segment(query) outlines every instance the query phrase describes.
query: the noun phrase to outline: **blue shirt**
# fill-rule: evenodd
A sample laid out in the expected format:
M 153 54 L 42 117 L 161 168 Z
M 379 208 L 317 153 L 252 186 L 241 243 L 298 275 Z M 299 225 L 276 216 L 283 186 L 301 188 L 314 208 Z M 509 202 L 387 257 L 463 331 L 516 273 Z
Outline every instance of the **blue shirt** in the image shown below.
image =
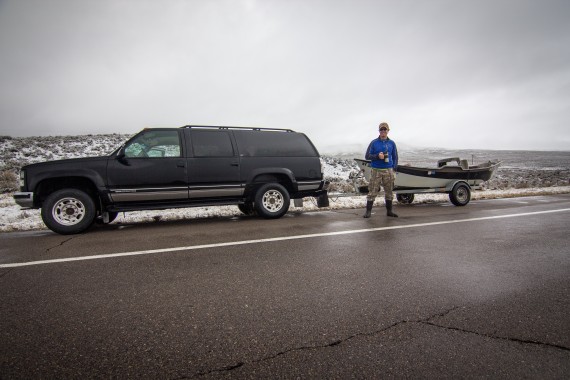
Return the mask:
M 365 154 L 365 159 L 370 160 L 372 168 L 382 169 L 386 169 L 391 168 L 396 169 L 398 162 L 398 156 L 396 144 L 388 138 L 386 140 L 382 140 L 379 138 L 377 138 L 371 142 Z M 385 162 L 385 160 L 378 157 L 379 152 L 388 152 L 388 162 Z

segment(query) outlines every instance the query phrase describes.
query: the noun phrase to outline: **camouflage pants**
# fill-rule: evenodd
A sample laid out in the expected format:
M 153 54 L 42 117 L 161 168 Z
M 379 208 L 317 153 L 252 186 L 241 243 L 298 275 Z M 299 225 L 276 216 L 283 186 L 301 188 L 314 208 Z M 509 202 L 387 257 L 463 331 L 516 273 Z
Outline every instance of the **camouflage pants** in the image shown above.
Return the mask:
M 384 190 L 386 200 L 393 200 L 393 190 L 395 178 L 394 169 L 388 169 L 382 170 L 372 169 L 372 172 L 369 184 L 369 192 L 367 196 L 367 201 L 374 201 L 380 190 L 380 186 L 382 186 Z

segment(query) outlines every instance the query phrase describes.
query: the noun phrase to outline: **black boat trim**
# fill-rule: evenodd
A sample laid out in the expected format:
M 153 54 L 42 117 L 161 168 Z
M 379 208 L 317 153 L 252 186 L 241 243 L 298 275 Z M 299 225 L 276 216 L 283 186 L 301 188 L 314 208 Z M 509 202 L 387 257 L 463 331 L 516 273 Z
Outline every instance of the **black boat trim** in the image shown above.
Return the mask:
M 400 173 L 429 178 L 456 180 L 481 180 L 485 181 L 491 178 L 493 167 L 472 169 L 464 170 L 460 168 L 454 168 L 451 170 L 448 168 L 431 169 L 397 165 L 397 173 Z

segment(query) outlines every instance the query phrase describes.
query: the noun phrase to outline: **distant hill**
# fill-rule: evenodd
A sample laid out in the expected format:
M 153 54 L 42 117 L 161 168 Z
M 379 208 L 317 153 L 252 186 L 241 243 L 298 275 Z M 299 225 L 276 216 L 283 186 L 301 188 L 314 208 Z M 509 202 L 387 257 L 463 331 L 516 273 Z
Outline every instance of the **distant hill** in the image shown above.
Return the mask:
M 0 170 L 19 170 L 20 167 L 28 164 L 45 161 L 80 157 L 97 156 L 108 154 L 118 147 L 131 136 L 130 135 L 114 134 L 106 134 L 104 135 L 53 136 L 41 137 L 18 137 L 0 136 Z
M 398 144 L 400 164 L 419 166 L 433 166 L 437 160 L 446 157 L 463 157 L 480 163 L 490 159 L 498 159 L 504 162 L 493 179 L 486 184 L 487 188 L 494 189 L 561 186 L 568 186 L 570 175 L 570 152 L 542 152 L 532 160 L 528 160 L 527 152 L 511 151 L 494 151 L 448 150 L 433 148 L 415 148 L 405 144 Z M 21 167 L 28 164 L 52 160 L 82 157 L 107 155 L 132 136 L 124 134 L 100 134 L 94 135 L 32 137 L 20 137 L 0 136 L 0 192 L 15 191 L 18 185 L 17 174 Z M 357 144 L 341 147 L 321 147 L 325 178 L 330 181 L 335 189 L 353 188 L 349 182 L 349 175 L 358 171 L 353 158 L 363 158 L 366 146 Z
M 58 136 L 36 137 L 20 137 L 0 136 L 0 192 L 13 191 L 17 188 L 17 174 L 20 168 L 28 164 L 47 161 L 82 157 L 101 156 L 109 154 L 127 140 L 132 135 L 118 134 L 103 134 L 99 135 Z M 323 159 L 325 168 L 324 172 L 327 179 L 335 181 L 342 181 L 347 179 L 350 172 L 357 169 L 351 157 L 336 157 L 323 155 Z
M 340 157 L 363 158 L 365 152 L 368 146 L 369 142 L 358 144 L 334 145 L 326 145 L 319 148 L 319 152 L 324 155 Z M 402 142 L 396 142 L 399 151 L 413 151 L 427 149 L 418 147 Z
M 0 136 L 0 171 L 12 170 L 17 171 L 23 166 L 28 164 L 46 161 L 73 158 L 95 156 L 101 156 L 109 154 L 127 140 L 132 135 L 116 134 L 60 136 L 36 137 L 18 137 Z M 345 171 L 338 166 L 357 167 L 346 159 L 332 155 L 323 155 L 327 157 L 324 164 L 332 166 L 330 172 L 332 176 L 337 176 L 333 173 Z

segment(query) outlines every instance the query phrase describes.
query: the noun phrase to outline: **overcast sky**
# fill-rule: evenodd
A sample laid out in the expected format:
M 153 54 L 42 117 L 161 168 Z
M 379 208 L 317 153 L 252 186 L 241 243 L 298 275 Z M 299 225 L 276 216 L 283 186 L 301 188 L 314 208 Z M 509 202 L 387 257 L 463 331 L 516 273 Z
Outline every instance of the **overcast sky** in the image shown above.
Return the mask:
M 366 145 L 377 136 L 378 122 L 387 121 L 391 127 L 390 137 L 399 144 L 428 147 L 495 149 L 570 150 L 570 0 L 415 0 L 411 1 L 309 0 L 0 0 L 0 135 L 22 136 L 115 133 L 134 133 L 145 127 L 176 127 L 188 124 L 247 126 L 289 128 L 306 133 L 322 152 L 332 146 Z

